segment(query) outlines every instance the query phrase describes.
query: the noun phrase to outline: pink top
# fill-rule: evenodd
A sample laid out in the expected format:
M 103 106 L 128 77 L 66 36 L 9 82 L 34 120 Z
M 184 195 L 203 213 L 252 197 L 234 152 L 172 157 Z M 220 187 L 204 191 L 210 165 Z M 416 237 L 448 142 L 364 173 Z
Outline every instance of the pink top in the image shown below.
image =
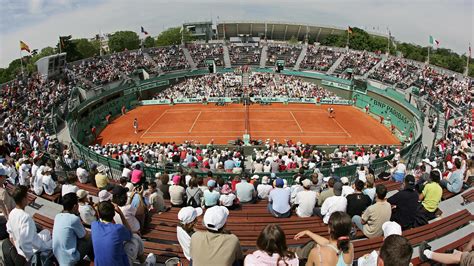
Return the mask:
M 244 265 L 249 266 L 278 265 L 275 263 L 277 263 L 279 256 L 278 254 L 274 254 L 270 256 L 265 252 L 258 250 L 250 254 L 245 257 Z M 296 257 L 292 259 L 281 260 L 278 264 L 280 266 L 286 265 L 291 266 L 297 266 L 299 265 L 299 261 L 297 257 Z
M 141 170 L 135 169 L 132 171 L 131 178 L 131 182 L 134 184 L 139 183 L 143 175 L 143 171 Z

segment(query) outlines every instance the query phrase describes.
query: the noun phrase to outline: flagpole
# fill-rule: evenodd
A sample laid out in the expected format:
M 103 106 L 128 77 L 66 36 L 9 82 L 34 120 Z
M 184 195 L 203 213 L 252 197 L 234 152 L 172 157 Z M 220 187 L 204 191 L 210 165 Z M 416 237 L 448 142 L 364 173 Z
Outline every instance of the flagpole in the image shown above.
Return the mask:
M 20 48 L 20 56 L 21 70 L 22 79 L 24 75 L 23 65 L 22 54 L 21 50 L 22 51 Z
M 469 49 L 468 53 L 466 57 L 467 57 L 466 64 L 465 76 L 468 76 L 469 74 L 469 65 L 471 54 L 471 45 L 469 42 L 469 46 L 468 50 Z
M 430 60 L 430 50 L 431 46 L 428 46 L 428 53 L 427 60 L 427 64 L 429 64 Z
M 60 55 L 62 51 L 61 47 L 62 49 L 62 45 L 61 36 L 59 36 L 59 53 Z
M 387 55 L 391 54 L 390 53 L 390 44 L 391 34 L 389 29 L 388 28 L 387 26 L 388 34 L 387 49 Z
M 349 48 L 349 28 L 347 31 L 346 46 L 347 52 Z

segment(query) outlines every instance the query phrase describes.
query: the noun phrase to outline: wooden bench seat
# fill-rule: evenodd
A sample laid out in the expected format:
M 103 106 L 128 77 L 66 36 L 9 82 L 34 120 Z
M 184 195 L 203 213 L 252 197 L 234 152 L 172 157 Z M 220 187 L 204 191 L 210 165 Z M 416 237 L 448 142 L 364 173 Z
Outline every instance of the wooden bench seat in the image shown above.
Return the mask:
M 462 250 L 467 243 L 474 237 L 474 233 L 471 233 L 460 239 L 454 241 L 446 245 L 435 250 L 433 251 L 440 253 L 450 252 L 451 250 L 456 249 L 462 251 Z M 421 261 L 419 257 L 417 257 L 411 260 L 411 261 L 413 265 L 420 265 L 427 266 L 431 265 L 431 264 L 427 262 L 425 263 L 421 263 Z
M 474 201 L 474 189 L 472 189 L 466 192 L 461 195 L 463 199 L 464 203 L 470 203 Z
M 443 189 L 442 200 L 446 200 L 459 194 L 459 193 L 463 193 L 464 189 L 463 189 L 458 193 L 453 193 L 447 190 L 448 189 Z
M 98 196 L 98 194 L 100 191 L 100 189 L 96 187 L 89 183 L 88 184 L 84 184 L 79 182 L 76 182 L 76 186 L 80 189 L 82 189 L 86 191 L 91 195 L 94 196 Z
M 427 241 L 441 237 L 458 228 L 467 225 L 474 217 L 467 210 L 463 210 L 429 224 L 404 231 L 402 236 L 406 237 L 413 246 L 419 245 L 423 241 Z M 383 236 L 371 239 L 366 239 L 353 242 L 355 250 L 355 259 L 371 252 L 372 250 L 380 248 L 383 242 Z

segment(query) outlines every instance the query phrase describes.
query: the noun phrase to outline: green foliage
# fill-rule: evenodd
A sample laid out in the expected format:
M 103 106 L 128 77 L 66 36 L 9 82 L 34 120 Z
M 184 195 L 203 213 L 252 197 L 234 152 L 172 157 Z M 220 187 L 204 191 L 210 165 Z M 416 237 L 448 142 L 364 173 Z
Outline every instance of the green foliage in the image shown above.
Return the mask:
M 150 48 L 155 46 L 155 39 L 153 37 L 149 36 L 148 37 L 147 36 L 143 42 L 144 47 L 146 48 Z
M 124 49 L 130 50 L 134 50 L 139 48 L 140 46 L 140 42 L 139 37 L 136 32 L 128 31 L 119 31 L 109 36 L 108 46 L 109 44 L 109 49 L 114 52 L 120 52 L 126 50 Z
M 468 74 L 469 76 L 474 78 L 474 63 L 470 63 L 469 65 Z
M 86 39 L 78 39 L 73 41 L 77 50 L 77 53 L 80 55 L 80 59 L 88 58 L 94 56 L 99 55 L 100 51 L 99 52 L 100 46 L 99 41 L 95 40 L 94 41 L 90 41 Z
M 193 39 L 190 33 L 187 29 L 183 29 L 183 32 L 181 32 L 181 27 L 176 27 L 174 28 L 170 28 L 160 33 L 158 37 L 157 38 L 156 45 L 159 46 L 180 45 L 181 43 L 181 39 L 183 38 L 185 43 L 188 42 L 192 41 Z
M 288 41 L 288 43 L 294 45 L 298 43 L 298 39 L 294 36 L 292 36 Z

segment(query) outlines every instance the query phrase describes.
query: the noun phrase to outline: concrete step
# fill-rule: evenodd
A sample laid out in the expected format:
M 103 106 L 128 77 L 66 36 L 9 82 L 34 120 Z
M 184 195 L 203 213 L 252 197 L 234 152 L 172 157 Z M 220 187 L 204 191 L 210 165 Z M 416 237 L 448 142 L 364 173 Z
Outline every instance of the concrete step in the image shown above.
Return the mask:
M 306 42 L 303 46 L 299 56 L 297 60 L 293 69 L 295 70 L 299 70 L 301 62 L 303 61 L 305 57 L 307 52 L 308 45 Z
M 267 56 L 267 53 L 268 47 L 266 43 L 265 43 L 262 48 L 260 62 L 260 68 L 265 68 L 266 64 L 268 54 Z
M 225 68 L 231 68 L 232 66 L 231 67 L 231 62 L 229 53 L 229 49 L 227 45 L 224 45 L 223 47 L 224 63 Z
M 191 55 L 189 51 L 186 47 L 182 47 L 183 52 L 187 61 L 191 68 L 191 70 L 196 70 L 197 68 L 197 66 L 193 60 Z
M 335 70 L 336 70 L 339 65 L 343 60 L 346 54 L 344 53 L 341 54 L 341 55 L 329 69 L 326 73 L 330 75 L 333 74 Z

